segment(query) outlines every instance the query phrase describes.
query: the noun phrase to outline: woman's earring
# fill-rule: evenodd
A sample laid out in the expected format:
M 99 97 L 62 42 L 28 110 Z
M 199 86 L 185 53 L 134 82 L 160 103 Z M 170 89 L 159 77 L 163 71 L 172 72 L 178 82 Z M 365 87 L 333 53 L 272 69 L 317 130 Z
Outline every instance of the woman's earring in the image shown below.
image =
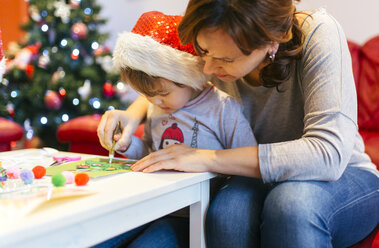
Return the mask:
M 269 56 L 271 63 L 273 63 L 275 59 L 275 53 L 271 54 Z

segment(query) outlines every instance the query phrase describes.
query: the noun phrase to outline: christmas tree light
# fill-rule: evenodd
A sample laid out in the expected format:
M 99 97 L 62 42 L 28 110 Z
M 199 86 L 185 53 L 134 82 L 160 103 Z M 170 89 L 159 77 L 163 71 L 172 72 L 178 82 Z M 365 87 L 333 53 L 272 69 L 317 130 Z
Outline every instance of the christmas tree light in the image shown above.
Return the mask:
M 93 0 L 29 0 L 28 12 L 30 19 L 22 28 L 26 31 L 26 42 L 17 44 L 18 49 L 12 53 L 7 54 L 6 70 L 0 85 L 0 115 L 11 119 L 24 126 L 26 137 L 30 139 L 36 136 L 41 140 L 43 145 L 62 149 L 61 145 L 55 138 L 56 131 L 60 124 L 76 117 L 93 114 L 103 114 L 106 110 L 114 108 L 123 109 L 130 103 L 121 99 L 116 86 L 119 81 L 119 73 L 113 69 L 110 49 L 103 45 L 107 38 L 107 34 L 98 32 L 99 27 L 107 21 L 99 18 L 100 6 Z

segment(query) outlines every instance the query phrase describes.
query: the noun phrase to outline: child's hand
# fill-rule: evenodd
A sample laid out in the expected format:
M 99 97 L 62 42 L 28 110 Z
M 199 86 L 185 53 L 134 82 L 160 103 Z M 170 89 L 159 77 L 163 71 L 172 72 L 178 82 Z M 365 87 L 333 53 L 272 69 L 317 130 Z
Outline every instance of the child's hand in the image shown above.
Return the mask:
M 117 148 L 119 149 L 114 149 L 122 153 L 126 151 L 128 149 L 129 145 L 127 146 L 121 146 Z M 114 139 L 116 142 L 117 143 L 120 139 L 122 135 L 123 134 L 119 133 L 114 135 Z M 130 142 L 129 143 L 130 145 Z
M 173 170 L 191 172 L 201 172 L 210 171 L 209 169 L 213 162 L 214 155 L 213 155 L 215 151 L 210 150 L 190 148 L 184 144 L 175 144 L 163 149 L 159 150 L 148 155 L 135 163 L 131 168 L 133 171 L 152 172 L 162 170 Z
M 109 150 L 111 149 L 113 136 L 113 132 L 116 127 L 118 122 L 120 122 L 120 127 L 122 131 L 122 135 L 118 141 L 115 145 L 115 150 L 119 150 L 124 147 L 128 147 L 131 141 L 131 137 L 137 128 L 141 121 L 145 118 L 149 104 L 145 97 L 138 97 L 136 101 L 131 104 L 126 111 L 118 110 L 106 111 L 102 117 L 98 127 L 97 132 L 101 145 L 105 148 Z
M 97 133 L 101 144 L 105 149 L 110 150 L 111 148 L 113 139 L 117 141 L 115 145 L 115 150 L 127 150 L 124 148 L 128 147 L 131 141 L 131 136 L 134 132 L 138 126 L 138 121 L 126 111 L 116 110 L 112 110 L 110 111 L 106 111 L 102 117 L 97 130 Z M 113 137 L 113 132 L 116 127 L 118 122 L 120 122 L 120 127 L 122 131 L 122 135 L 116 135 Z

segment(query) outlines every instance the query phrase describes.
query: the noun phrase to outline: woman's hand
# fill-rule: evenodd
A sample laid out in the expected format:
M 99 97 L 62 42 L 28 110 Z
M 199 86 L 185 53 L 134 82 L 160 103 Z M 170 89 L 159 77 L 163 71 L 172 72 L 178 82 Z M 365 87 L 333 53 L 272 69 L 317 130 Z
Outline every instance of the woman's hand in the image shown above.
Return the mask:
M 175 144 L 163 149 L 157 151 L 148 155 L 140 160 L 131 167 L 133 171 L 152 172 L 163 170 L 173 170 L 191 172 L 202 172 L 209 171 L 210 165 L 212 165 L 215 151 L 209 150 L 191 148 L 183 144 Z
M 189 172 L 211 172 L 232 175 L 237 175 L 258 178 L 262 178 L 259 167 L 258 150 L 258 146 L 237 148 L 221 150 L 210 150 L 190 148 L 184 144 L 176 144 L 150 154 L 137 162 L 131 167 L 133 171 L 152 172 L 163 170 L 173 170 Z
M 112 145 L 112 141 L 114 138 L 117 142 L 115 145 L 115 150 L 125 150 L 129 145 L 131 141 L 131 136 L 135 131 L 139 124 L 139 119 L 137 119 L 133 116 L 131 116 L 129 112 L 120 110 L 113 110 L 109 111 L 106 111 L 102 117 L 98 127 L 97 132 L 101 145 L 109 151 Z M 118 134 L 113 137 L 113 132 L 116 127 L 118 122 L 120 122 L 120 127 L 122 131 L 122 135 Z

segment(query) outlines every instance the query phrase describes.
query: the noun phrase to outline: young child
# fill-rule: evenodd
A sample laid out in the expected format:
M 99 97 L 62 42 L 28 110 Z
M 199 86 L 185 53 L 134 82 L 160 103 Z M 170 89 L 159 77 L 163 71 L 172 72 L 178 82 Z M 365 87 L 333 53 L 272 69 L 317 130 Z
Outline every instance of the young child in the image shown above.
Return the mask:
M 181 46 L 177 32 L 177 26 L 181 20 L 181 16 L 169 16 L 159 12 L 153 11 L 142 14 L 131 32 L 122 33 L 118 38 L 113 56 L 115 66 L 121 70 L 121 79 L 146 97 L 150 103 L 145 124 L 144 137 L 140 139 L 133 136 L 130 145 L 123 151 L 116 151 L 132 159 L 139 159 L 152 152 L 174 144 L 183 143 L 190 147 L 211 149 L 215 150 L 257 145 L 256 141 L 249 124 L 243 114 L 240 104 L 230 96 L 214 87 L 211 83 L 207 82 L 207 77 L 202 71 L 203 64 L 191 45 Z

